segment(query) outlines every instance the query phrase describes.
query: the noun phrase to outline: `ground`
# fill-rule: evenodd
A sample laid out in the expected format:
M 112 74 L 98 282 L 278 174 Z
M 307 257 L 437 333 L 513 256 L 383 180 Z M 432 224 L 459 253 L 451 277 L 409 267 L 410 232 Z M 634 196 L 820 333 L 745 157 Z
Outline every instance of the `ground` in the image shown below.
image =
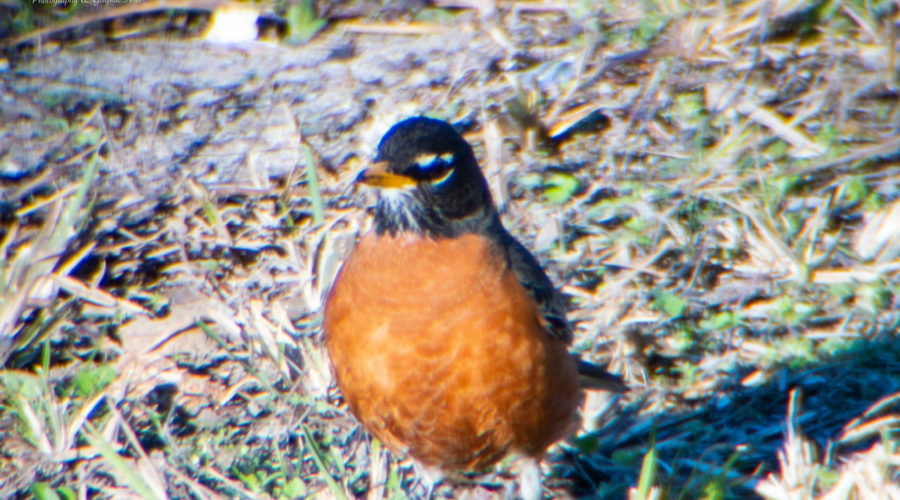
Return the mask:
M 568 298 L 577 337 L 572 349 L 622 375 L 633 390 L 619 398 L 589 397 L 580 431 L 551 450 L 544 462 L 545 495 L 614 498 L 899 498 L 900 344 L 900 70 L 900 6 L 895 2 L 647 2 L 405 2 L 389 8 L 373 2 L 317 3 L 318 14 L 262 3 L 265 40 L 228 44 L 204 41 L 211 5 L 153 3 L 46 10 L 29 3 L 3 5 L 0 117 L 0 483 L 1 497 L 414 497 L 419 490 L 410 464 L 386 451 L 360 429 L 335 390 L 321 340 L 320 303 L 341 261 L 366 226 L 372 195 L 351 183 L 385 131 L 400 118 L 423 113 L 456 123 L 474 146 L 508 228 L 533 251 Z M 436 495 L 491 495 L 510 477 L 511 463 L 467 486 L 444 485 Z

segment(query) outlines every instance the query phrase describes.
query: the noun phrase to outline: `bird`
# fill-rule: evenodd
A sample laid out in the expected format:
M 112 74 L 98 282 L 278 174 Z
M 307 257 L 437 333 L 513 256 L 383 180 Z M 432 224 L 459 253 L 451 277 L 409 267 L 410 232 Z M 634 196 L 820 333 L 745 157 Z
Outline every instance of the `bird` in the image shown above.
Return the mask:
M 505 229 L 471 146 L 449 122 L 416 115 L 396 123 L 381 139 L 373 162 L 358 175 L 355 182 L 375 188 L 377 196 L 371 230 L 361 237 L 337 274 L 325 300 L 323 318 L 324 339 L 340 393 L 361 425 L 396 454 L 410 456 L 435 483 L 447 475 L 484 472 L 511 453 L 524 460 L 520 473 L 520 495 L 527 500 L 542 499 L 539 461 L 549 446 L 575 430 L 581 387 L 617 392 L 628 390 L 620 378 L 569 353 L 573 332 L 566 318 L 566 303 L 531 252 Z

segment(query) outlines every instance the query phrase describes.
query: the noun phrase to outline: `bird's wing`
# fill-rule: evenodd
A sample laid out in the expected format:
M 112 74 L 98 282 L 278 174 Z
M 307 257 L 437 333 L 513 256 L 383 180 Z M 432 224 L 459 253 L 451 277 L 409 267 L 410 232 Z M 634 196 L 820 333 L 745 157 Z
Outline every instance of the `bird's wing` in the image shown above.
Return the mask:
M 573 340 L 573 333 L 566 316 L 566 305 L 563 298 L 530 251 L 503 229 L 500 243 L 507 255 L 510 266 L 518 279 L 539 304 L 542 322 L 549 335 L 569 343 Z M 609 373 L 599 366 L 574 356 L 578 368 L 580 384 L 583 388 L 591 390 L 602 390 L 614 392 L 626 392 L 628 388 L 620 377 Z
M 535 299 L 539 305 L 542 321 L 549 334 L 568 343 L 572 341 L 573 335 L 571 327 L 566 317 L 566 305 L 563 298 L 532 254 L 520 243 L 504 230 L 502 244 L 506 251 L 511 268 L 519 280 Z

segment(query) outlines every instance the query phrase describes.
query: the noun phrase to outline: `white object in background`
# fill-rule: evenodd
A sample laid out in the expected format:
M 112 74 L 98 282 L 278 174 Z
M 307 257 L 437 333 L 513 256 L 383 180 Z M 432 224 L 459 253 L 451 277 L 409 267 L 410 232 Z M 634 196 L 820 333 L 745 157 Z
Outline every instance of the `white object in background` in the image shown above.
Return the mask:
M 214 10 L 208 27 L 203 37 L 205 40 L 215 43 L 237 43 L 255 41 L 258 35 L 257 20 L 259 16 L 259 12 L 256 6 L 244 4 L 229 4 L 218 7 Z

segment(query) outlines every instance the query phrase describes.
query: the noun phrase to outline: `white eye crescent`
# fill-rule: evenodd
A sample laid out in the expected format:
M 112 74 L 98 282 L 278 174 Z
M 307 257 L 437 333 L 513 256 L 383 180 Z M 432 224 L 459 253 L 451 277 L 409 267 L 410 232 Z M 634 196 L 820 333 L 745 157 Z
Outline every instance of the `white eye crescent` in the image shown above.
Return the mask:
M 424 153 L 417 156 L 414 161 L 420 168 L 425 169 L 433 168 L 434 167 L 441 163 L 448 165 L 453 161 L 454 157 L 453 153 L 448 152 L 440 155 L 433 153 Z
M 432 180 L 429 182 L 433 185 L 438 185 L 444 182 L 450 178 L 454 171 L 454 169 L 450 168 L 445 174 L 438 178 Z
M 422 169 L 427 169 L 433 167 L 438 157 L 436 154 L 432 153 L 419 154 L 415 159 L 415 163 Z

